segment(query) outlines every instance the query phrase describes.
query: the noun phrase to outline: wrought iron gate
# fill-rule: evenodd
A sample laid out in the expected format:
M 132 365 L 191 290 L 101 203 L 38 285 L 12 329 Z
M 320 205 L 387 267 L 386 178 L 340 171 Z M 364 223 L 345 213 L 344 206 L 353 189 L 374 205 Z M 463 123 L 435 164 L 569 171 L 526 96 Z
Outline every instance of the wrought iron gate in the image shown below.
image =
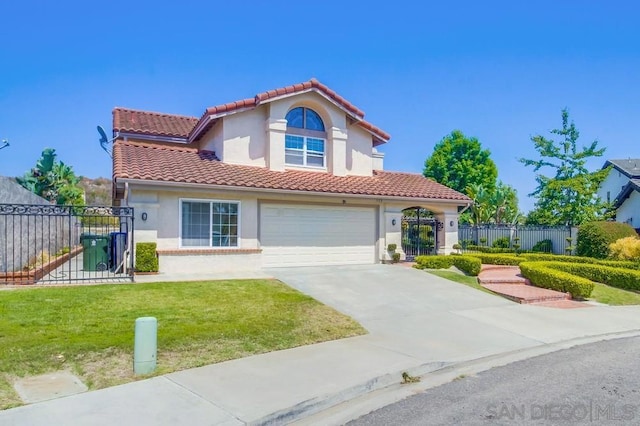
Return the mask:
M 402 220 L 402 248 L 408 260 L 413 260 L 415 256 L 424 255 L 432 255 L 437 254 L 437 249 L 438 245 L 437 238 L 437 232 L 439 223 L 436 219 L 432 218 L 408 217 L 404 216 Z
M 70 206 L 26 204 L 0 204 L 0 284 L 68 283 L 82 281 L 99 282 L 112 281 L 133 281 L 133 259 L 132 254 L 134 223 L 133 208 L 127 207 L 92 206 Z

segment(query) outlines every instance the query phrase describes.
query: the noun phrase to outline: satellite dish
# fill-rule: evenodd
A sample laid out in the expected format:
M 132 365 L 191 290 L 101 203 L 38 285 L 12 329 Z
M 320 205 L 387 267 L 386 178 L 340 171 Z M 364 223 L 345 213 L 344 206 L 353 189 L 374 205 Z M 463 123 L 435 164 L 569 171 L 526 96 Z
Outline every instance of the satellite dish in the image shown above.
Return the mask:
M 109 140 L 103 128 L 99 125 L 97 127 L 98 133 L 99 131 L 100 137 L 99 142 L 102 149 L 111 157 L 112 157 L 112 150 L 110 144 L 115 138 Z

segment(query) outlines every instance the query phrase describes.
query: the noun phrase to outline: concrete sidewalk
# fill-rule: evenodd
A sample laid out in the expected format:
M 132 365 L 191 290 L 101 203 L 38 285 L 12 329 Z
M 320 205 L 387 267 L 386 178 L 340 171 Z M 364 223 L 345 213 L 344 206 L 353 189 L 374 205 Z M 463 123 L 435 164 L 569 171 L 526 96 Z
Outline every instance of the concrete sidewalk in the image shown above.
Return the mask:
M 403 370 L 414 376 L 482 358 L 539 349 L 566 341 L 640 330 L 640 307 L 612 307 L 600 306 L 589 309 L 564 310 L 516 304 L 501 298 L 459 285 L 421 271 L 389 265 L 277 269 L 267 271 L 288 284 L 353 317 L 370 331 L 368 335 L 270 353 L 197 368 L 124 385 L 30 405 L 0 412 L 0 425 L 141 425 L 282 424 L 307 416 L 375 390 L 399 383 Z

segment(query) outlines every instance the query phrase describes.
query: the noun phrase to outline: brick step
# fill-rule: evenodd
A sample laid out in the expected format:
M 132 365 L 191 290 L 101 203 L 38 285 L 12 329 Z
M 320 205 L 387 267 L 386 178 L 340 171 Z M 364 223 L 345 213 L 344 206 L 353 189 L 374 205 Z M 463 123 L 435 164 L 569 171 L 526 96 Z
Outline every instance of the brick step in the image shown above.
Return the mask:
M 508 278 L 490 277 L 483 277 L 479 276 L 477 281 L 481 284 L 501 284 L 524 285 L 531 285 L 531 282 L 527 279 L 523 277 L 512 277 Z
M 514 301 L 518 303 L 525 304 L 549 302 L 564 300 L 572 300 L 569 294 L 552 290 L 544 289 L 529 285 L 517 284 L 480 284 L 485 288 L 504 297 Z

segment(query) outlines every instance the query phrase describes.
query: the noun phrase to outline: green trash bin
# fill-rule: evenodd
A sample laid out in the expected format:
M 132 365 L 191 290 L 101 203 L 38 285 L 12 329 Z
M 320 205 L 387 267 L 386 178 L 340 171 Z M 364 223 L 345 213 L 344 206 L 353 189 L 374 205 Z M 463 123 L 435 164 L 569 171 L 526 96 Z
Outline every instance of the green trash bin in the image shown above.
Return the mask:
M 83 249 L 83 271 L 105 271 L 108 269 L 109 261 L 109 239 L 108 235 L 85 234 L 81 234 L 80 239 Z

